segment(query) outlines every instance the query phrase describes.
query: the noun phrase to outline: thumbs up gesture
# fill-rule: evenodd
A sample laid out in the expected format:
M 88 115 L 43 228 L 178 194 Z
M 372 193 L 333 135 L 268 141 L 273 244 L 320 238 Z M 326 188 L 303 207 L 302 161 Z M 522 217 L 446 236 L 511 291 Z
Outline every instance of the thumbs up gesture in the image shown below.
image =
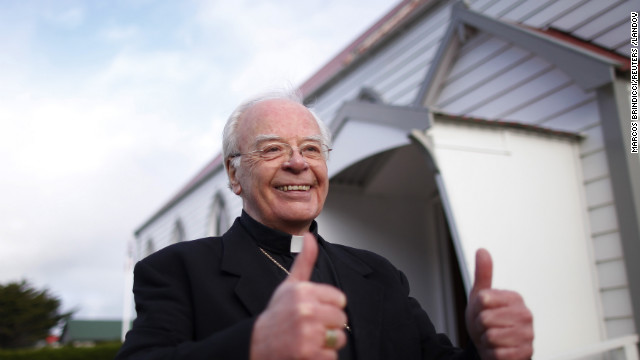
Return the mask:
M 521 296 L 517 292 L 492 289 L 492 260 L 488 251 L 484 249 L 479 249 L 476 254 L 475 281 L 469 296 L 469 300 L 466 312 L 466 323 L 470 336 L 483 360 L 496 359 L 506 359 L 510 360 L 531 358 L 533 351 L 532 341 L 534 337 L 532 319 L 532 314 L 526 306 Z
M 255 360 L 280 359 L 337 359 L 337 350 L 346 345 L 346 335 L 343 330 L 348 318 L 343 310 L 346 305 L 346 296 L 338 289 L 329 285 L 309 282 L 318 253 L 318 246 L 314 236 L 308 233 L 304 237 L 303 249 L 298 255 L 287 278 L 275 291 L 266 309 L 256 320 L 251 338 L 250 359 Z

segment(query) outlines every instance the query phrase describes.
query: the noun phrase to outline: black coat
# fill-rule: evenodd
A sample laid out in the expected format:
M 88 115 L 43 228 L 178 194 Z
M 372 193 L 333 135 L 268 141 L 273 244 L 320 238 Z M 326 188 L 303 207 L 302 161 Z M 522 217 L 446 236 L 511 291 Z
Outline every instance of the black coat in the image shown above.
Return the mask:
M 134 293 L 138 316 L 116 359 L 248 359 L 251 332 L 256 318 L 266 307 L 273 292 L 278 285 L 278 279 L 263 275 L 274 266 L 262 253 L 237 220 L 223 237 L 214 237 L 179 243 L 165 248 L 140 261 L 135 268 Z M 409 297 L 409 287 L 406 277 L 382 257 L 371 252 L 329 243 L 319 237 L 319 243 L 331 260 L 343 290 L 347 297 L 349 321 L 353 334 L 357 358 L 364 360 L 389 359 L 393 360 L 472 358 L 478 357 L 473 349 L 463 351 L 452 346 L 446 336 L 437 334 L 428 316 L 414 299 Z

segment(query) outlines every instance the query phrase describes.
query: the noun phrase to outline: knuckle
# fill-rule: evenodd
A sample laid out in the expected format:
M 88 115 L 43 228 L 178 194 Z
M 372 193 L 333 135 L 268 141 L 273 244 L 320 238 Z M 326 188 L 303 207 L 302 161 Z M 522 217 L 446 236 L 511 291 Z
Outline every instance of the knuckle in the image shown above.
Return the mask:
M 490 323 L 490 322 L 492 318 L 491 313 L 488 311 L 481 311 L 478 315 L 478 320 L 480 325 L 485 326 Z
M 492 290 L 490 289 L 484 289 L 479 292 L 477 297 L 479 304 L 483 307 L 488 305 L 491 298 L 492 298 L 491 294 L 490 294 Z
M 296 305 L 296 314 L 298 318 L 303 319 L 307 319 L 311 317 L 314 313 L 314 308 L 313 304 L 306 302 L 298 302 Z
M 526 329 L 524 338 L 525 338 L 526 341 L 530 343 L 534 340 L 535 335 L 534 334 L 533 328 L 530 328 Z
M 525 308 L 525 310 L 523 313 L 523 321 L 527 323 L 533 323 L 533 315 L 529 309 L 527 308 Z
M 292 296 L 296 299 L 298 300 L 302 298 L 306 291 L 306 287 L 303 282 L 299 282 L 301 283 L 296 283 L 293 287 L 292 292 Z
M 497 344 L 500 339 L 500 335 L 498 331 L 495 329 L 488 329 L 485 333 L 484 335 L 485 341 L 488 346 L 493 346 Z
M 522 296 L 521 297 L 520 293 L 514 291 L 510 291 L 508 292 L 509 296 L 513 302 L 522 303 L 524 303 Z

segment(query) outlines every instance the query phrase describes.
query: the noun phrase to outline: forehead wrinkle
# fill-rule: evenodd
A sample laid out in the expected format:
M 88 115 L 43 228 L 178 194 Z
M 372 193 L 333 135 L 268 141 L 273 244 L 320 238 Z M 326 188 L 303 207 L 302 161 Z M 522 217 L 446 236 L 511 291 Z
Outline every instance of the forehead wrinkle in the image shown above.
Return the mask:
M 256 144 L 259 143 L 266 141 L 273 141 L 286 142 L 285 139 L 278 135 L 272 134 L 261 134 L 256 136 L 255 141 Z M 302 138 L 302 141 L 309 141 L 322 142 L 322 136 L 320 135 L 310 135 L 312 136 L 307 136 Z

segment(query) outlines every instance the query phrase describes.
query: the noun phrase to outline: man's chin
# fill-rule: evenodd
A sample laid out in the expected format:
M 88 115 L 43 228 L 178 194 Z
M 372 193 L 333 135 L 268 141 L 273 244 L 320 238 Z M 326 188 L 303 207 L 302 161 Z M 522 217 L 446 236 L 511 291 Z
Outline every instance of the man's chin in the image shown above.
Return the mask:
M 308 227 L 311 223 L 317 216 L 319 213 L 319 211 L 309 211 L 305 212 L 287 212 L 279 214 L 278 218 L 284 223 L 290 226 L 301 227 Z

